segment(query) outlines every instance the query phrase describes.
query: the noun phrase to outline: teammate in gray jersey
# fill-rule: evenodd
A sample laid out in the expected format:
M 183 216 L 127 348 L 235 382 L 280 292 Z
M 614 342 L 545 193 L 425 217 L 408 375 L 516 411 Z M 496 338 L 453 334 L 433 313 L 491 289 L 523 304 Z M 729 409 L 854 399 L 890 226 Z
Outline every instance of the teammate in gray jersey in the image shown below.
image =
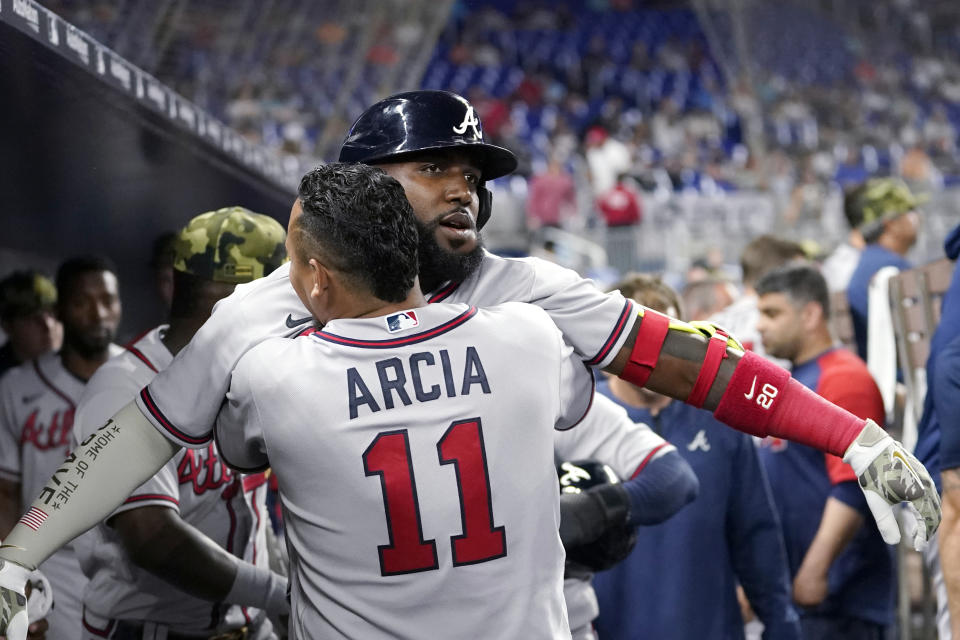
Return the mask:
M 204 450 L 183 449 L 147 482 L 138 487 L 108 519 L 74 541 L 80 563 L 90 580 L 83 595 L 83 638 L 89 640 L 107 637 L 152 638 L 162 634 L 202 638 L 214 636 L 259 639 L 271 637 L 271 626 L 264 609 L 276 618 L 287 613 L 285 577 L 270 573 L 266 546 L 269 524 L 265 501 L 266 481 L 263 473 L 242 477 L 226 467 L 212 443 Z M 73 447 L 88 437 L 168 364 L 209 316 L 215 303 L 230 294 L 237 284 L 253 281 L 279 266 L 285 258 L 283 227 L 276 220 L 240 207 L 229 207 L 197 215 L 174 237 L 173 293 L 169 325 L 158 326 L 127 346 L 126 351 L 105 363 L 89 381 L 79 405 L 73 433 Z M 271 585 L 269 589 L 250 589 L 260 583 Z
M 588 365 L 605 369 L 636 384 L 710 410 L 726 424 L 757 436 L 777 436 L 842 456 L 855 468 L 884 538 L 893 544 L 901 537 L 892 506 L 909 500 L 914 527 L 907 530 L 915 546 L 921 546 L 939 525 L 939 499 L 924 467 L 880 428 L 826 402 L 790 378 L 789 373 L 748 352 L 707 326 L 695 327 L 637 307 L 616 295 L 606 295 L 571 271 L 535 259 L 503 260 L 483 251 L 478 231 L 491 215 L 490 196 L 484 182 L 511 172 L 517 165 L 512 152 L 484 143 L 481 124 L 471 104 L 448 92 L 420 91 L 393 96 L 372 106 L 356 121 L 341 150 L 341 161 L 380 165 L 402 184 L 421 224 L 421 278 L 431 301 L 462 301 L 489 306 L 509 300 L 530 302 L 544 309 L 575 351 Z M 19 589 L 23 567 L 33 567 L 67 538 L 96 521 L 99 503 L 111 504 L 166 461 L 179 446 L 205 446 L 212 437 L 212 427 L 240 356 L 269 337 L 293 335 L 312 319 L 290 286 L 288 269 L 280 269 L 258 282 L 237 287 L 174 362 L 106 425 L 98 438 L 108 446 L 98 450 L 96 464 L 81 469 L 87 449 L 82 447 L 44 488 L 35 508 L 49 507 L 64 480 L 84 473 L 83 487 L 37 531 L 18 525 L 0 548 L 0 559 L 9 560 L 0 571 L 0 585 Z M 118 466 L 129 468 L 131 485 L 118 483 L 116 468 L 110 483 L 96 481 L 116 456 Z M 20 609 L 16 602 L 0 617 L 0 626 Z M 141 441 L 154 443 L 147 452 Z M 605 517 L 596 526 L 608 526 Z
M 401 185 L 380 170 L 362 165 L 336 164 L 314 169 L 302 180 L 288 239 L 290 279 L 299 296 L 324 328 L 293 340 L 271 339 L 250 350 L 237 365 L 215 435 L 225 458 L 237 468 L 258 469 L 269 463 L 278 475 L 291 561 L 291 638 L 508 638 L 549 639 L 570 637 L 562 592 L 563 553 L 559 536 L 558 490 L 552 453 L 553 429 L 573 427 L 589 407 L 593 378 L 539 307 L 510 303 L 481 310 L 459 303 L 427 304 L 417 285 L 417 229 Z M 527 380 L 516 379 L 516 357 L 522 357 Z
M 30 504 L 68 452 L 75 411 L 86 382 L 107 359 L 122 350 L 113 341 L 122 316 L 115 268 L 106 260 L 92 255 L 68 259 L 57 269 L 56 284 L 59 295 L 55 311 L 64 329 L 64 341 L 60 353 L 48 353 L 10 370 L 0 382 L 0 530 L 5 536 L 15 525 L 24 505 Z M 47 637 L 68 640 L 80 637 L 81 595 L 87 581 L 80 568 L 72 544 L 68 544 L 46 561 L 40 568 L 52 583 L 55 606 L 47 618 L 50 625 Z

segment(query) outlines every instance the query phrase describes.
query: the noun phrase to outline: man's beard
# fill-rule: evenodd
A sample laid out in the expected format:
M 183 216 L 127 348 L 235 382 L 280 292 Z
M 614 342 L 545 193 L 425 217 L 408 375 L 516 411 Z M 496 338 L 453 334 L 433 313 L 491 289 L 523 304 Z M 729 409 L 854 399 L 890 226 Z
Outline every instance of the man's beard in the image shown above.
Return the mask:
M 112 331 L 105 335 L 87 335 L 65 331 L 64 340 L 64 344 L 68 345 L 82 357 L 86 359 L 90 359 L 101 356 L 105 353 L 115 338 L 115 332 Z
M 477 231 L 477 240 L 475 248 L 467 254 L 459 254 L 443 249 L 437 242 L 435 234 L 440 222 L 436 220 L 427 224 L 417 222 L 419 237 L 419 279 L 422 291 L 426 293 L 433 292 L 438 286 L 447 281 L 463 281 L 479 267 L 482 261 L 484 252 L 482 235 Z

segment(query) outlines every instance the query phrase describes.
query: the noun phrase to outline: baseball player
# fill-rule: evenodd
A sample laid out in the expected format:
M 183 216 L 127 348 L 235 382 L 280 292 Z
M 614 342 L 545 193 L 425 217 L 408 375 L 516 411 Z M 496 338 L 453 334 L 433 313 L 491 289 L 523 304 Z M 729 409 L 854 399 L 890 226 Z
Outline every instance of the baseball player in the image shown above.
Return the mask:
M 460 303 L 427 304 L 416 283 L 418 238 L 414 215 L 399 183 L 375 168 L 335 163 L 309 172 L 300 185 L 301 209 L 293 211 L 288 248 L 291 256 L 290 281 L 322 328 L 295 340 L 271 339 L 250 350 L 236 366 L 216 434 L 223 455 L 235 468 L 260 469 L 269 463 L 278 476 L 291 562 L 291 635 L 295 638 L 421 638 L 438 632 L 445 638 L 569 638 L 561 585 L 563 570 L 556 474 L 551 451 L 553 429 L 573 426 L 589 408 L 593 378 L 539 307 L 511 303 L 482 310 Z M 528 377 L 524 383 L 515 377 L 517 356 L 523 359 Z
M 23 506 L 29 504 L 68 452 L 75 411 L 86 382 L 105 361 L 123 349 L 112 343 L 122 315 L 115 268 L 100 257 L 87 256 L 69 259 L 59 267 L 56 276 L 57 301 L 56 314 L 64 329 L 63 347 L 59 352 L 46 354 L 9 370 L 0 383 L 0 531 L 9 532 L 15 524 Z M 86 580 L 80 568 L 72 545 L 67 545 L 43 563 L 41 569 L 52 583 L 56 605 L 47 617 L 50 627 L 47 637 L 61 639 L 79 638 L 81 607 L 80 599 Z
M 156 475 L 136 489 L 108 519 L 74 541 L 78 557 L 90 581 L 83 595 L 83 637 L 87 640 L 106 638 L 134 638 L 175 637 L 268 638 L 272 626 L 261 610 L 277 615 L 286 614 L 286 578 L 270 574 L 264 545 L 268 520 L 265 510 L 266 483 L 263 474 L 241 477 L 225 466 L 212 443 L 205 448 L 180 450 Z M 77 447 L 167 365 L 210 314 L 215 303 L 232 292 L 236 285 L 267 275 L 284 261 L 284 229 L 276 220 L 237 206 L 200 214 L 177 234 L 174 244 L 174 286 L 169 325 L 161 325 L 132 342 L 124 353 L 104 363 L 87 385 L 78 408 L 72 444 Z M 251 592 L 250 585 L 261 580 L 272 588 Z
M 55 317 L 56 290 L 53 282 L 39 272 L 32 270 L 14 271 L 0 282 L 0 328 L 9 338 L 0 348 L 0 376 L 10 369 L 60 347 L 62 340 L 62 327 Z
M 892 544 L 901 537 L 892 506 L 909 498 L 918 527 L 907 531 L 920 547 L 939 524 L 939 499 L 925 469 L 878 427 L 830 404 L 789 378 L 789 373 L 726 341 L 709 326 L 695 327 L 638 307 L 615 294 L 605 294 L 570 270 L 535 259 L 503 260 L 483 251 L 478 231 L 491 215 L 491 198 L 484 182 L 510 173 L 517 165 L 512 152 L 483 142 L 481 123 L 470 103 L 449 92 L 419 91 L 393 96 L 370 107 L 353 126 L 342 147 L 340 160 L 381 166 L 401 183 L 421 224 L 420 279 L 429 300 L 491 305 L 510 300 L 534 303 L 546 311 L 578 355 L 590 366 L 602 368 L 639 385 L 713 411 L 721 422 L 757 436 L 775 435 L 842 456 L 857 470 L 884 538 Z M 313 320 L 290 286 L 287 267 L 241 288 L 228 297 L 171 364 L 104 428 L 121 441 L 148 439 L 156 443 L 151 456 L 139 460 L 143 473 L 153 473 L 178 446 L 202 447 L 212 439 L 212 426 L 238 360 L 249 349 L 268 338 L 293 336 Z M 88 500 L 105 501 L 110 495 L 83 492 L 63 498 L 51 525 L 38 531 L 18 526 L 0 549 L 0 557 L 30 568 L 58 546 L 60 538 L 89 522 Z M 58 478 L 49 482 L 35 507 L 47 515 L 60 492 Z M 16 585 L 21 570 L 7 563 L 0 571 L 0 584 Z M 64 464 L 62 475 L 76 475 L 79 457 Z
M 680 457 L 675 448 L 645 425 L 632 422 L 624 409 L 603 396 L 595 394 L 592 408 L 577 428 L 554 432 L 554 457 L 557 465 L 567 461 L 589 459 L 605 463 L 621 478 L 628 479 L 623 485 L 632 493 L 641 493 L 633 500 L 631 524 L 654 525 L 669 518 L 696 497 L 699 483 L 691 467 Z M 590 581 L 592 572 L 566 572 L 564 583 L 564 596 L 574 640 L 597 640 L 592 623 L 599 613 L 599 605 Z M 561 515 L 568 518 L 568 502 L 577 495 L 561 494 Z

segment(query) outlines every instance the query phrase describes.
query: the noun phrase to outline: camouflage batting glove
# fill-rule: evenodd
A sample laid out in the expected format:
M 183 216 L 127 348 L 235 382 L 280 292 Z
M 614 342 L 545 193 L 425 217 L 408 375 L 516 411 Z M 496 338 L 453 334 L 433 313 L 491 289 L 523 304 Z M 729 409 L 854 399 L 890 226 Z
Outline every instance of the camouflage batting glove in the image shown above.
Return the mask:
M 843 458 L 855 471 L 869 507 L 885 542 L 889 544 L 896 544 L 902 539 L 894 508 L 902 502 L 906 502 L 909 514 L 904 527 L 916 550 L 921 551 L 938 528 L 941 518 L 941 507 L 939 495 L 929 474 L 923 465 L 898 442 L 891 437 L 873 421 L 867 419 L 865 427 L 847 450 Z
M 26 640 L 29 624 L 27 610 L 26 585 L 31 571 L 13 562 L 0 560 L 0 634 L 5 635 L 8 640 Z

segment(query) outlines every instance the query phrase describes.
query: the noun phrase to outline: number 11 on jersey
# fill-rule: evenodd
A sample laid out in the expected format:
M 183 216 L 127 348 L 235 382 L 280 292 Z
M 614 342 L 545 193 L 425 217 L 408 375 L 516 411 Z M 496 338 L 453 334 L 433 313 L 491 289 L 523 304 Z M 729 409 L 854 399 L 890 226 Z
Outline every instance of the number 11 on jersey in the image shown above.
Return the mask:
M 435 540 L 424 540 L 415 480 L 410 451 L 408 430 L 403 429 L 378 433 L 363 455 L 366 476 L 379 475 L 382 487 L 386 521 L 390 543 L 378 547 L 382 576 L 439 569 Z M 460 500 L 462 534 L 451 536 L 453 565 L 460 566 L 485 562 L 507 555 L 504 526 L 495 526 L 481 423 L 479 418 L 453 422 L 437 443 L 439 465 L 454 464 Z

